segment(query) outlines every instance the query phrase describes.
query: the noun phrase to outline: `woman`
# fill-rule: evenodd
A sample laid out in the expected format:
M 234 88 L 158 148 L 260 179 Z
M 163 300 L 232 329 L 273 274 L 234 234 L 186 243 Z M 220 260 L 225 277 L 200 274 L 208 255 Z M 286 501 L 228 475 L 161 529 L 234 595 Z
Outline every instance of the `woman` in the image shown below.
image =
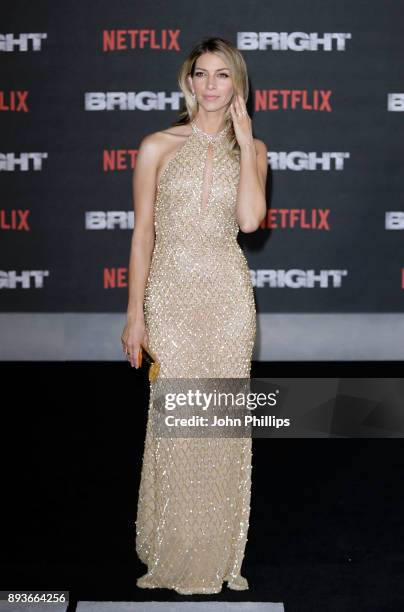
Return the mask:
M 253 138 L 251 122 L 244 105 L 248 95 L 247 71 L 243 57 L 232 44 L 220 38 L 207 38 L 196 46 L 182 65 L 177 79 L 186 101 L 179 122 L 169 129 L 146 136 L 140 146 L 133 180 L 135 221 L 129 268 L 129 295 L 127 321 L 122 337 L 123 347 L 133 367 L 138 367 L 137 354 L 141 342 L 155 354 L 160 364 L 160 378 L 249 378 L 256 328 L 256 313 L 252 284 L 246 259 L 236 240 L 238 231 L 255 232 L 266 213 L 265 187 L 267 168 L 267 149 L 263 142 Z M 136 522 L 136 549 L 139 557 L 148 567 L 147 573 L 136 581 L 141 588 L 171 588 L 182 594 L 221 592 L 223 580 L 234 590 L 248 590 L 248 581 L 240 574 L 249 523 L 251 477 L 251 438 L 209 439 L 157 437 L 153 429 L 153 386 L 152 382 Z

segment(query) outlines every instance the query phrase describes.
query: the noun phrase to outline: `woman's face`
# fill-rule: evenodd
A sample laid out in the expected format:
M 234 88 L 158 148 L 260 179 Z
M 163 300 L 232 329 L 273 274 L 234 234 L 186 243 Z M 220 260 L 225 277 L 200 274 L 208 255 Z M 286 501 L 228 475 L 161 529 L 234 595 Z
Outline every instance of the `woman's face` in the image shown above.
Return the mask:
M 234 89 L 230 70 L 220 56 L 214 53 L 206 52 L 196 60 L 193 78 L 188 76 L 191 91 L 195 91 L 197 103 L 207 111 L 215 111 L 229 104 L 233 98 Z

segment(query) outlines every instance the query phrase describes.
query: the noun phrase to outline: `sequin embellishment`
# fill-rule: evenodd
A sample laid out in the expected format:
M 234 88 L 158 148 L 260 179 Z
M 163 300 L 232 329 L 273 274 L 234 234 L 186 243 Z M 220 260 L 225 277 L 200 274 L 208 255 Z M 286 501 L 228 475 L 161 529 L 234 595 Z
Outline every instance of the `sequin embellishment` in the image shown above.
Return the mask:
M 192 121 L 192 132 L 163 171 L 158 186 L 154 208 L 155 241 L 150 270 L 145 290 L 144 311 L 150 346 L 160 361 L 160 376 L 174 378 L 249 378 L 256 331 L 256 309 L 249 269 L 245 256 L 236 240 L 239 229 L 235 214 L 240 160 L 229 155 L 227 148 L 228 125 L 216 135 L 207 135 Z M 153 430 L 153 383 L 150 383 L 150 397 L 136 520 L 136 550 L 139 557 L 147 566 L 147 573 L 137 579 L 137 586 L 144 588 L 170 588 L 182 594 L 219 593 L 225 580 L 233 590 L 246 590 L 249 582 L 240 574 L 249 526 L 252 458 L 251 438 L 178 438 L 156 437 Z

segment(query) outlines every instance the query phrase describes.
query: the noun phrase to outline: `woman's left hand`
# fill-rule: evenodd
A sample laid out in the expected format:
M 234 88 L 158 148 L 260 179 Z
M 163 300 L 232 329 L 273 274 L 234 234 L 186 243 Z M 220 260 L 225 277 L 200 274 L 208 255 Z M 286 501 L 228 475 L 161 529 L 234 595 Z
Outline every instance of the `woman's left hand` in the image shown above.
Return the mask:
M 245 102 L 243 98 L 240 94 L 235 94 L 233 103 L 230 105 L 230 109 L 232 117 L 235 134 L 240 148 L 244 145 L 249 145 L 253 144 L 252 123 L 247 111 Z

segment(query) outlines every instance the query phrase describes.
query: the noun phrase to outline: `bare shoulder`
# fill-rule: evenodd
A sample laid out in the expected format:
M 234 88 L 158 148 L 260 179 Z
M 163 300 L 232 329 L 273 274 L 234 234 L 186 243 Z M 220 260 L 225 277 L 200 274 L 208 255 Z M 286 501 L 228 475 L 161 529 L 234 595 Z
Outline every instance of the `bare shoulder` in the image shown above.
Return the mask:
M 154 133 L 157 135 L 170 136 L 182 138 L 187 137 L 192 133 L 192 129 L 189 124 L 180 125 L 172 126 L 164 130 Z
M 267 147 L 265 143 L 261 140 L 254 138 L 254 143 L 257 155 L 263 156 L 266 157 L 267 155 Z
M 154 132 L 149 134 L 142 139 L 141 143 L 150 148 L 163 146 L 170 145 L 171 143 L 175 146 L 176 143 L 180 142 L 180 140 L 185 138 L 189 136 L 192 130 L 186 125 L 182 125 L 180 126 L 172 126 L 164 130 Z
M 152 158 L 158 166 L 162 160 L 164 162 L 164 158 L 177 148 L 190 134 L 192 130 L 188 125 L 181 125 L 179 126 L 172 126 L 164 130 L 153 132 L 145 136 L 141 141 L 139 148 L 138 153 L 145 157 Z

